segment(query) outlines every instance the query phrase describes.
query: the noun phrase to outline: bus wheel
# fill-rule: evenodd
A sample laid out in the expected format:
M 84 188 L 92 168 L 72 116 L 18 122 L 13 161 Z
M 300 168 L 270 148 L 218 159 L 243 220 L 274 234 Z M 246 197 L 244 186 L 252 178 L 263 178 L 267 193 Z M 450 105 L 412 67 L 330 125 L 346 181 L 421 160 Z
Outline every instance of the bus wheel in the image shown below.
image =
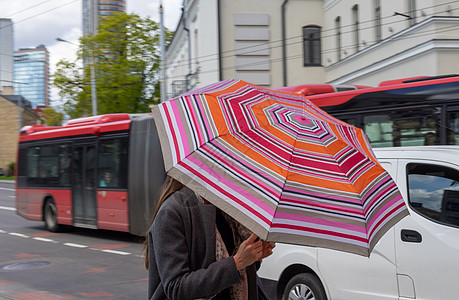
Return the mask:
M 297 300 L 301 299 L 314 300 L 326 300 L 327 298 L 323 287 L 319 279 L 314 274 L 306 273 L 296 275 L 290 279 L 284 291 L 283 300 Z
M 57 232 L 60 230 L 60 226 L 57 221 L 57 210 L 54 201 L 51 199 L 47 199 L 44 208 L 44 221 L 47 229 L 52 232 Z

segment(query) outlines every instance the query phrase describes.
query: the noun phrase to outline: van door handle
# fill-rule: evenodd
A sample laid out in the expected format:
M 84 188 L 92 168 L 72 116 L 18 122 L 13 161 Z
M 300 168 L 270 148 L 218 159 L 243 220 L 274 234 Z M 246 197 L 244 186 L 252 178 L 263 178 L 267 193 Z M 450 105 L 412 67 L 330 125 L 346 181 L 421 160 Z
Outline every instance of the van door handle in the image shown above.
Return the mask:
M 422 235 L 418 232 L 414 230 L 402 229 L 401 232 L 401 240 L 405 242 L 417 243 L 421 243 L 422 241 Z

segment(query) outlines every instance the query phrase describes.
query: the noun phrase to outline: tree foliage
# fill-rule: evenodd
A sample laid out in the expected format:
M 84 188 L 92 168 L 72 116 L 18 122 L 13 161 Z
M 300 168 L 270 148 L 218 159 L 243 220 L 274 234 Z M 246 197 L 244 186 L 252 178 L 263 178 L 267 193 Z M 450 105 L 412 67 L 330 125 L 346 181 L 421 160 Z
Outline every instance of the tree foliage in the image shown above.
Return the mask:
M 41 110 L 41 117 L 42 121 L 45 124 L 49 126 L 62 126 L 63 118 L 64 118 L 64 114 L 60 112 L 57 112 L 54 108 L 50 107 L 47 107 Z
M 59 94 L 65 101 L 64 110 L 71 118 L 92 115 L 91 80 L 91 61 L 93 57 L 96 83 L 98 114 L 115 113 L 119 112 L 132 113 L 149 112 L 148 105 L 154 103 L 154 95 L 157 91 L 160 70 L 159 27 L 155 21 L 147 18 L 142 18 L 135 14 L 118 13 L 101 19 L 97 34 L 81 38 L 76 63 L 65 60 L 58 61 L 53 83 L 59 90 Z M 171 36 L 171 32 L 166 29 L 166 41 Z

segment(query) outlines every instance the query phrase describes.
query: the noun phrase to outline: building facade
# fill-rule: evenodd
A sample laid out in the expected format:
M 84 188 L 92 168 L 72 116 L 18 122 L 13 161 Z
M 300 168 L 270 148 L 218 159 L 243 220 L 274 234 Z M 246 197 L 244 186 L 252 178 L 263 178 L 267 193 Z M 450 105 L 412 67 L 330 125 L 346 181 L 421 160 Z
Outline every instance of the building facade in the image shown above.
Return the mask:
M 49 69 L 49 53 L 44 45 L 40 45 L 35 48 L 24 48 L 14 52 L 14 90 L 17 95 L 21 95 L 29 101 L 30 101 L 33 107 L 40 105 L 50 106 L 50 100 Z
M 15 95 L 0 95 L 0 129 L 2 142 L 0 144 L 0 168 L 7 170 L 10 163 L 16 161 L 19 131 L 23 126 L 39 124 L 40 119 L 39 116 L 33 113 L 31 103 L 21 96 Z
M 236 78 L 271 88 L 318 83 L 375 85 L 384 80 L 425 75 L 432 76 L 459 73 L 459 38 L 459 2 L 444 0 L 288 0 L 281 1 L 267 0 L 243 1 L 239 0 L 184 0 L 182 15 L 173 38 L 167 48 L 165 65 L 168 97 L 173 97 L 183 92 L 217 81 Z
M 126 0 L 82 0 L 82 12 L 83 20 L 82 24 L 83 28 L 83 35 L 86 36 L 97 33 L 98 26 L 100 17 L 111 15 L 115 12 L 126 12 Z
M 0 18 L 0 72 L 0 92 L 6 87 L 12 87 L 13 85 L 13 24 L 11 19 Z
M 366 85 L 374 85 L 381 81 L 388 79 L 411 77 L 422 75 L 432 76 L 436 75 L 457 74 L 459 69 L 459 2 L 443 0 L 424 0 L 384 1 L 380 0 L 364 1 L 336 1 L 326 1 L 323 11 L 327 17 L 326 27 L 333 33 L 323 39 L 324 48 L 333 50 L 324 55 L 326 73 L 328 82 L 337 84 L 354 82 Z

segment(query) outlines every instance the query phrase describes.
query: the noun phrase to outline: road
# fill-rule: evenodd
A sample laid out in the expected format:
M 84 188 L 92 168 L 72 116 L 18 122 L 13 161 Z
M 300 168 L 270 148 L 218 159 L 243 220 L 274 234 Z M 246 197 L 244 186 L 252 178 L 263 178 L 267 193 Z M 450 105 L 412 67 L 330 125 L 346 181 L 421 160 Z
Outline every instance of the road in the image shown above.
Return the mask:
M 143 246 L 139 238 L 129 234 L 109 231 L 82 229 L 76 228 L 67 232 L 57 233 L 51 233 L 46 230 L 42 222 L 28 221 L 18 216 L 15 211 L 14 184 L 0 182 L 0 299 L 40 300 L 69 299 L 146 299 L 147 287 L 147 273 L 143 267 L 143 262 L 142 258 Z

